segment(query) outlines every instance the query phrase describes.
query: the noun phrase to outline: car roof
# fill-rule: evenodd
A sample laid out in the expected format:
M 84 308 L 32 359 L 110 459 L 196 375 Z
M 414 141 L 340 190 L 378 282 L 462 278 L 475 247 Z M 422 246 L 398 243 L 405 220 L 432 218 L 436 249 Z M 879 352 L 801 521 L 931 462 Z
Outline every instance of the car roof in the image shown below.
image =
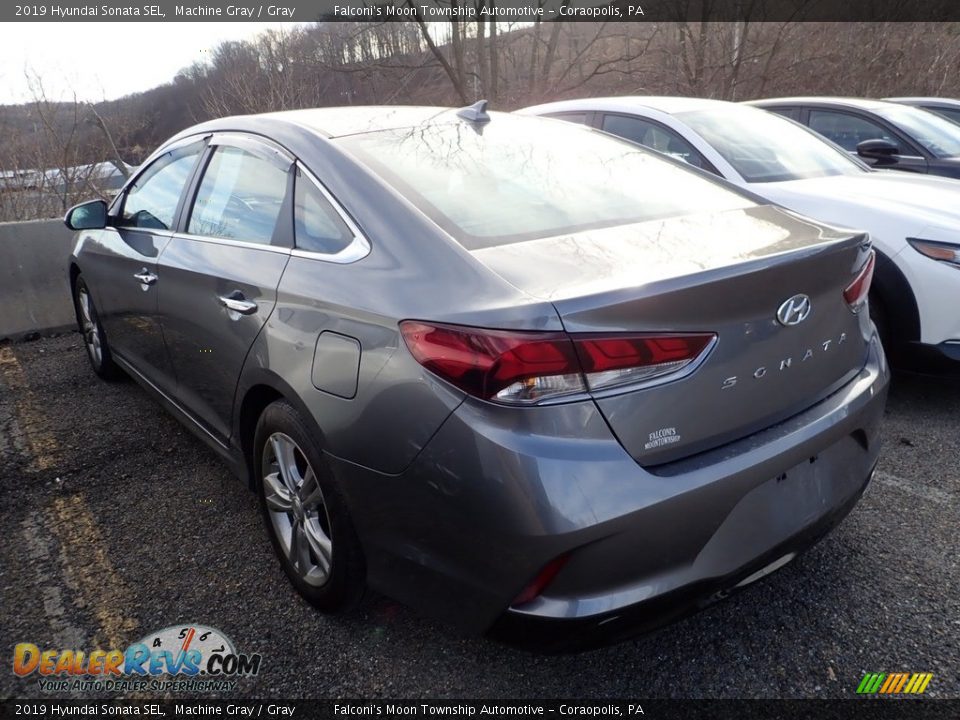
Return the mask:
M 469 122 L 458 115 L 458 110 L 444 107 L 416 106 L 353 106 L 304 109 L 219 118 L 190 128 L 179 135 L 201 132 L 233 131 L 262 132 L 267 135 L 281 128 L 296 127 L 303 131 L 330 139 L 344 136 L 395 129 L 415 127 L 427 124 L 437 125 Z M 491 119 L 512 117 L 509 113 L 496 113 L 490 113 Z
M 307 159 L 316 151 L 318 137 L 328 141 L 341 137 L 381 131 L 417 128 L 428 126 L 450 126 L 473 122 L 459 114 L 465 109 L 425 106 L 354 106 L 305 109 L 224 117 L 206 121 L 182 130 L 159 146 L 145 162 L 149 162 L 175 144 L 206 134 L 239 132 L 262 136 L 281 146 L 298 158 Z M 533 122 L 528 118 L 519 118 L 506 112 L 490 112 L 489 117 L 493 123 L 510 123 Z
M 804 97 L 792 97 L 770 98 L 749 101 L 745 103 L 760 107 L 778 105 L 828 105 L 862 109 L 863 110 L 880 110 L 896 103 L 873 99 L 846 97 L 818 96 L 806 96 Z
M 582 110 L 583 111 L 595 111 L 630 112 L 640 108 L 647 108 L 669 114 L 723 107 L 737 106 L 736 103 L 712 99 L 670 96 L 612 96 L 560 101 L 524 108 L 521 113 L 561 112 Z
M 442 107 L 414 106 L 352 106 L 304 109 L 267 113 L 254 116 L 269 121 L 275 120 L 296 124 L 329 138 L 394 129 L 418 126 L 428 123 L 453 123 L 462 121 L 453 109 Z
M 886 101 L 914 105 L 928 105 L 948 107 L 960 107 L 960 100 L 950 98 L 930 97 L 914 96 L 916 97 L 899 97 L 885 98 Z

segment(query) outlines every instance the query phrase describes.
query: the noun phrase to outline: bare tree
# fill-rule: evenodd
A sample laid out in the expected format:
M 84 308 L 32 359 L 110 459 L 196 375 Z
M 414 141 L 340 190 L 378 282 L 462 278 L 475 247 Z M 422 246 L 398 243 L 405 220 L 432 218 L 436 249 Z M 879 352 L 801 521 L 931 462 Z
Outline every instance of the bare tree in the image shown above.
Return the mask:
M 29 219 L 60 214 L 71 205 L 86 197 L 106 196 L 109 191 L 106 182 L 110 176 L 126 178 L 130 168 L 123 160 L 115 131 L 111 130 L 114 118 L 109 119 L 93 104 L 80 101 L 73 92 L 66 99 L 50 99 L 42 77 L 29 69 L 24 71 L 33 101 L 20 108 L 20 122 L 5 133 L 4 151 L 0 159 L 0 219 Z
M 0 219 L 55 214 L 74 199 L 102 191 L 98 178 L 104 159 L 125 174 L 125 160 L 138 161 L 148 150 L 185 126 L 216 116 L 317 106 L 390 103 L 456 105 L 487 97 L 499 110 L 571 96 L 607 94 L 679 94 L 736 100 L 791 94 L 839 94 L 883 97 L 900 94 L 960 95 L 960 23 L 830 23 L 767 21 L 762 0 L 738 0 L 741 18 L 735 22 L 713 22 L 710 12 L 716 0 L 679 0 L 676 22 L 640 23 L 495 22 L 479 11 L 497 12 L 497 0 L 434 0 L 452 9 L 474 8 L 471 19 L 431 20 L 417 15 L 413 22 L 366 22 L 322 23 L 265 33 L 247 41 L 221 43 L 206 62 L 183 69 L 171 83 L 117 101 L 86 103 L 75 98 L 50 99 L 40 78 L 32 75 L 33 101 L 24 106 L 0 108 Z M 825 0 L 796 0 L 793 4 L 799 14 L 811 3 Z M 419 12 L 417 0 L 403 0 Z

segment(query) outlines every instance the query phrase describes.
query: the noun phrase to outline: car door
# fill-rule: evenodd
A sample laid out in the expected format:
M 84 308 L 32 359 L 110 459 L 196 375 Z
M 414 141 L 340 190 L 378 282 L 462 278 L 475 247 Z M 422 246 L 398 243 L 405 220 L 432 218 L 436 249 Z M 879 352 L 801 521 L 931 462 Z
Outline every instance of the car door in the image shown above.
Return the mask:
M 185 190 L 205 147 L 204 140 L 192 139 L 172 146 L 143 169 L 111 206 L 110 226 L 100 235 L 101 241 L 88 249 L 95 260 L 82 270 L 91 282 L 102 325 L 115 355 L 161 389 L 169 390 L 175 381 L 157 315 L 156 268 L 158 257 L 171 238 Z
M 276 303 L 276 289 L 289 258 L 292 241 L 292 156 L 266 141 L 239 134 L 212 135 L 202 165 L 188 193 L 189 200 L 178 229 L 161 253 L 158 261 L 159 315 L 177 378 L 176 402 L 221 442 L 228 439 L 235 390 L 245 357 Z
M 927 160 L 911 142 L 885 124 L 859 113 L 819 108 L 809 108 L 807 125 L 813 130 L 839 145 L 852 154 L 857 156 L 857 145 L 865 140 L 882 139 L 897 145 L 900 152 L 888 159 L 881 160 L 861 156 L 862 160 L 879 169 L 886 168 L 923 173 L 928 171 Z

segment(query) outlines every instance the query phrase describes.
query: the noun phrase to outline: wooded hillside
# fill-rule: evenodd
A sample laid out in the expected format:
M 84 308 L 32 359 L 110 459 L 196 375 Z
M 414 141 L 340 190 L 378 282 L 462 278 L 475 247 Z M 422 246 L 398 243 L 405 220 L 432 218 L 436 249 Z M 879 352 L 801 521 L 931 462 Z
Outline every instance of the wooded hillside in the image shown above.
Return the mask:
M 17 219 L 58 212 L 94 188 L 76 167 L 105 160 L 137 164 L 161 141 L 185 127 L 210 117 L 308 107 L 365 104 L 461 105 L 486 97 L 494 109 L 509 110 L 533 103 L 576 96 L 618 94 L 672 94 L 736 100 L 797 94 L 869 96 L 914 95 L 960 96 L 960 23 L 694 23 L 548 23 L 520 26 L 501 23 L 455 21 L 425 25 L 415 22 L 371 23 L 328 23 L 264 33 L 249 42 L 225 42 L 213 50 L 209 62 L 184 68 L 170 83 L 113 101 L 91 104 L 46 95 L 42 78 L 33 78 L 34 102 L 0 108 L 0 177 L 19 177 L 28 169 L 55 169 L 65 179 L 52 202 L 39 206 L 36 192 L 0 191 L 0 219 Z

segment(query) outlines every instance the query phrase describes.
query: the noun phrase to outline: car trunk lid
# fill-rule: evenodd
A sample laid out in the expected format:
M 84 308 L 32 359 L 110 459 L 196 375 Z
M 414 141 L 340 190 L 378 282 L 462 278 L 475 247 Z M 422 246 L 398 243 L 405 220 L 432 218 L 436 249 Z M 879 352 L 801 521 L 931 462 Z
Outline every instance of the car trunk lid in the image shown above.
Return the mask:
M 869 323 L 849 307 L 842 293 L 866 261 L 869 247 L 864 234 L 828 228 L 769 205 L 741 210 L 689 216 L 484 249 L 473 253 L 485 264 L 525 292 L 552 300 L 567 332 L 573 335 L 613 335 L 625 332 L 667 334 L 716 333 L 716 340 L 702 359 L 678 373 L 639 384 L 596 391 L 591 394 L 617 438 L 637 461 L 646 465 L 661 464 L 736 440 L 806 409 L 850 379 L 863 365 Z

